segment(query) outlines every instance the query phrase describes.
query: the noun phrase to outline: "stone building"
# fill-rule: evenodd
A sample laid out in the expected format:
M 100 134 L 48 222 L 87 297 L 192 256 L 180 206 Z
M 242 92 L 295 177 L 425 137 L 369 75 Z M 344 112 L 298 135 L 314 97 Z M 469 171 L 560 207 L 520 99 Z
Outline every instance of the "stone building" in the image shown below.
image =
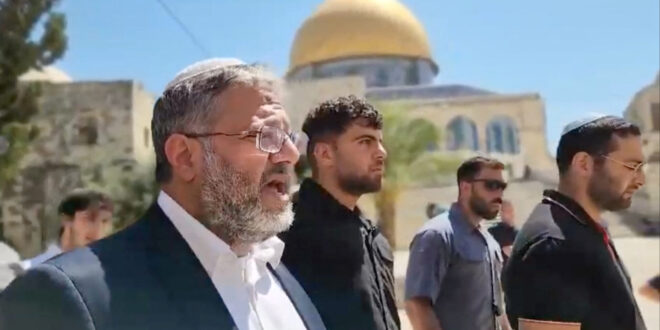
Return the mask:
M 635 94 L 626 110 L 624 114 L 626 118 L 639 125 L 642 131 L 644 153 L 647 157 L 648 164 L 645 171 L 646 177 L 646 184 L 638 194 L 639 198 L 634 199 L 630 210 L 658 223 L 660 220 L 660 72 L 653 82 Z
M 412 13 L 398 0 L 325 0 L 297 31 L 290 55 L 290 64 L 286 76 L 288 83 L 287 107 L 291 114 L 293 127 L 299 127 L 308 111 L 322 100 L 343 95 L 354 94 L 381 104 L 396 104 L 399 109 L 414 117 L 423 117 L 435 123 L 441 132 L 441 140 L 429 150 L 462 158 L 478 154 L 487 154 L 497 157 L 508 165 L 508 177 L 512 179 L 523 178 L 531 172 L 555 172 L 555 165 L 547 149 L 544 101 L 538 93 L 502 94 L 487 88 L 454 84 L 434 84 L 434 80 L 441 70 L 433 58 L 425 30 Z M 424 222 L 423 205 L 415 219 L 397 219 L 395 226 L 395 245 L 406 248 L 416 229 Z M 431 195 L 423 197 L 424 201 L 436 201 Z M 418 196 L 414 190 L 406 193 Z M 405 193 L 400 200 L 408 200 Z
M 74 188 L 96 183 L 101 184 L 113 179 L 113 175 L 132 171 L 151 162 L 153 155 L 151 144 L 150 122 L 154 98 L 134 81 L 89 81 L 81 82 L 73 81 L 63 72 L 50 66 L 41 71 L 30 71 L 19 79 L 24 82 L 41 82 L 42 92 L 39 101 L 40 111 L 30 120 L 41 130 L 38 139 L 31 145 L 29 153 L 21 160 L 20 172 L 13 182 L 2 188 L 2 200 L 0 204 L 0 216 L 4 237 L 24 257 L 30 257 L 40 252 L 48 241 L 56 238 L 59 230 L 56 208 L 62 196 Z

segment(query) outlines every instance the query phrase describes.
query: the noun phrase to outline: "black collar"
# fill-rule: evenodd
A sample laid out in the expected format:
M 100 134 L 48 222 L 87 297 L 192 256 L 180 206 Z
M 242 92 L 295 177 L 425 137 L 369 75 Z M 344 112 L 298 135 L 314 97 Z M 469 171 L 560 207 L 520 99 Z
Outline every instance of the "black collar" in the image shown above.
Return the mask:
M 328 220 L 340 221 L 355 220 L 360 224 L 362 216 L 358 206 L 352 211 L 338 201 L 326 190 L 313 179 L 307 178 L 301 184 L 297 197 L 297 201 L 294 205 L 294 209 L 296 213 L 300 212 L 309 215 L 310 220 L 314 220 L 326 222 Z
M 586 226 L 598 224 L 584 209 L 580 204 L 573 199 L 557 191 L 553 190 L 545 190 L 543 194 L 544 196 L 543 203 L 556 205 L 562 208 L 581 224 Z

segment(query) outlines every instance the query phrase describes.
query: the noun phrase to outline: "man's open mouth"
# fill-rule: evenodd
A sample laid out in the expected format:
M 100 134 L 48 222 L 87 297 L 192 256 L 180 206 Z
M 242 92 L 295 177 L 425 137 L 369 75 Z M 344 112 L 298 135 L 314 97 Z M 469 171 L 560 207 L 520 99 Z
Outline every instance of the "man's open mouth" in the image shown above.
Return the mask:
M 288 185 L 286 181 L 286 180 L 279 178 L 271 178 L 264 186 L 275 190 L 279 193 L 282 194 L 287 194 L 288 192 Z

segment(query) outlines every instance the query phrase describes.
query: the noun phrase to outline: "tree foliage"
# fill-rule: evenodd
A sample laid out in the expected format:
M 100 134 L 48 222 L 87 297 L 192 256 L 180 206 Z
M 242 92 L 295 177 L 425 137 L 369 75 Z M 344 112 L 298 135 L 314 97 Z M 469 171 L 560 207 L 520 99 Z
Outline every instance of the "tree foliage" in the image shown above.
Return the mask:
M 41 87 L 36 83 L 19 83 L 19 77 L 31 69 L 40 69 L 62 57 L 67 47 L 67 38 L 65 34 L 66 21 L 63 14 L 52 12 L 53 7 L 57 4 L 58 0 L 0 0 L 0 141 L 5 144 L 0 153 L 0 187 L 14 175 L 21 157 L 26 153 L 29 143 L 38 136 L 38 128 L 28 121 L 38 110 L 37 100 Z M 37 36 L 35 30 L 41 31 Z

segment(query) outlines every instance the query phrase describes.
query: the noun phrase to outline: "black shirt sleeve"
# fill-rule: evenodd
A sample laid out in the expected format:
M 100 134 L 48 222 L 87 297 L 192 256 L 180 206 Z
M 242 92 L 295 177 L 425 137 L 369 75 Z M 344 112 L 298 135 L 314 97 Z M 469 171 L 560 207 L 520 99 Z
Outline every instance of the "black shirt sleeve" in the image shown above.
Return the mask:
M 543 238 L 531 245 L 526 252 L 522 253 L 511 259 L 505 270 L 504 281 L 507 303 L 507 312 L 510 323 L 517 329 L 518 318 L 526 318 L 540 320 L 572 322 L 584 322 L 588 314 L 590 302 L 588 277 L 580 270 L 584 268 L 576 264 L 577 258 L 562 247 L 562 241 L 549 238 Z

